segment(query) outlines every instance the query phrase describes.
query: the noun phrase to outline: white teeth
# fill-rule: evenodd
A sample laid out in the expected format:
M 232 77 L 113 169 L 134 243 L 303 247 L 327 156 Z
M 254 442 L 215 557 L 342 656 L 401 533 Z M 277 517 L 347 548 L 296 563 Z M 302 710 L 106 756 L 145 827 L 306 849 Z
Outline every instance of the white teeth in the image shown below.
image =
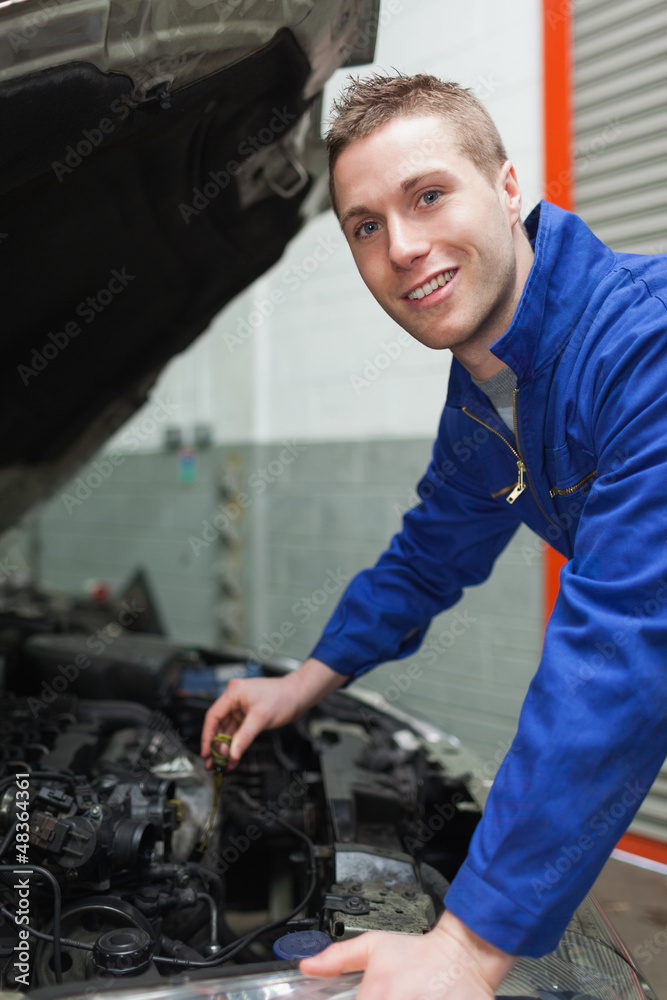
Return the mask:
M 439 274 L 410 293 L 407 298 L 412 300 L 417 299 L 421 299 L 429 295 L 436 289 L 445 285 L 454 276 L 456 269 L 450 269 Z

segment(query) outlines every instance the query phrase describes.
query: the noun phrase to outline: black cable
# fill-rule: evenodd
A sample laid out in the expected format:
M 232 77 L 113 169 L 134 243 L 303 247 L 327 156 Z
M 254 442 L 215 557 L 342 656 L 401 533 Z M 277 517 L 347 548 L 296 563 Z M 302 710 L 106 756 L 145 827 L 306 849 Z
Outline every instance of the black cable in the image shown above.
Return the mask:
M 199 962 L 173 958 L 168 956 L 155 956 L 154 961 L 167 963 L 196 968 L 206 968 L 221 964 L 234 956 L 259 936 L 287 923 L 308 904 L 315 891 L 317 883 L 317 874 L 315 850 L 312 840 L 302 831 L 295 827 L 287 821 L 276 815 L 275 820 L 295 835 L 306 841 L 309 851 L 311 863 L 310 869 L 311 879 L 309 888 L 303 900 L 286 916 L 263 926 L 246 935 L 233 944 L 228 946 L 211 959 Z M 239 794 L 248 805 L 255 811 L 259 811 L 262 807 L 242 789 Z
M 297 768 L 297 763 L 289 758 L 282 746 L 279 733 L 276 729 L 272 734 L 272 745 L 274 753 L 277 759 L 282 765 L 288 773 L 293 773 Z
M 40 780 L 44 779 L 59 780 L 67 783 L 76 791 L 76 787 L 75 776 L 67 771 L 70 769 L 61 771 L 34 771 L 28 772 L 30 779 Z M 11 785 L 15 783 L 17 779 L 15 773 L 0 781 L 0 794 Z
M 62 956 L 60 935 L 62 902 L 60 886 L 51 872 L 42 866 L 32 865 L 20 870 L 20 874 L 40 874 L 50 882 L 54 893 L 53 941 L 54 947 L 54 972 L 57 984 L 62 984 Z M 7 865 L 0 865 L 0 872 L 10 872 L 17 875 L 17 866 Z
M 2 857 L 10 845 L 13 839 L 16 832 L 17 823 L 15 821 L 11 826 L 2 842 L 0 846 L 0 858 Z
M 26 924 L 22 924 L 25 930 L 31 935 L 40 940 L 53 943 L 55 942 L 54 936 L 38 930 L 30 925 Z M 59 940 L 61 945 L 78 948 L 82 950 L 93 951 L 93 945 L 67 938 L 60 937 Z M 16 915 L 11 913 L 6 907 L 0 905 L 0 912 L 18 927 Z

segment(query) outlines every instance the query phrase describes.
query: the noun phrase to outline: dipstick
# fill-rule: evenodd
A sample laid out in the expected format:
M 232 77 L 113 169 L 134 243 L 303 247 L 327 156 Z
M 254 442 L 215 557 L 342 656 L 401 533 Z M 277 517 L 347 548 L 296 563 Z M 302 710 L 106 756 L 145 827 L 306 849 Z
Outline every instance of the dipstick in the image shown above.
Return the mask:
M 213 803 L 207 826 L 198 849 L 201 854 L 205 851 L 211 833 L 218 804 L 224 775 L 229 765 L 229 752 L 225 754 L 221 753 L 221 748 L 224 744 L 230 749 L 233 736 L 225 734 L 217 734 L 211 742 L 210 746 L 213 768 L 215 773 Z

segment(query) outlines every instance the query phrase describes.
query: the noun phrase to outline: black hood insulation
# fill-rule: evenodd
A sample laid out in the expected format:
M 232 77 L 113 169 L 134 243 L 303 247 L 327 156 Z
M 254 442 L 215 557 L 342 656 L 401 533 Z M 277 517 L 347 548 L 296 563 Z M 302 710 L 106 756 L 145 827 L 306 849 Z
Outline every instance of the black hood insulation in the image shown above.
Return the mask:
M 275 262 L 300 225 L 299 210 L 311 183 L 289 199 L 273 193 L 243 210 L 229 164 L 248 162 L 257 149 L 284 138 L 309 107 L 300 95 L 311 68 L 289 30 L 282 30 L 261 50 L 205 80 L 172 94 L 164 91 L 140 105 L 134 98 L 132 81 L 124 75 L 105 74 L 87 63 L 70 63 L 0 86 L 0 266 L 4 320 L 0 432 L 0 468 L 57 463 L 86 439 L 91 427 L 114 402 L 143 385 L 143 392 L 166 362 L 200 334 L 224 305 Z

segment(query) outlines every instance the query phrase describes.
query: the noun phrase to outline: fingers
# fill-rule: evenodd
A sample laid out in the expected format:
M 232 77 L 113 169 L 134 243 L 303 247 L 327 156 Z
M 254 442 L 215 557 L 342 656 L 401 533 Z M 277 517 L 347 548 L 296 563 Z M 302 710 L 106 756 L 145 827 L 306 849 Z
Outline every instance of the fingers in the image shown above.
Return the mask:
M 255 708 L 251 708 L 243 720 L 240 726 L 235 732 L 233 740 L 229 750 L 229 754 L 230 760 L 229 765 L 232 769 L 237 763 L 258 734 L 265 727 L 265 719 L 263 714 Z
M 219 706 L 224 697 L 224 694 L 222 698 L 217 700 L 207 711 L 205 718 L 201 736 L 201 756 L 205 759 L 210 758 L 210 744 L 213 737 L 218 730 L 218 726 L 220 715 Z
M 224 692 L 213 704 L 208 710 L 206 714 L 201 737 L 201 756 L 206 759 L 210 756 L 210 744 L 214 736 L 219 732 L 226 732 L 233 734 L 238 728 L 238 722 L 233 715 L 237 704 L 236 699 L 230 698 L 228 692 Z
M 201 754 L 210 770 L 210 744 L 217 732 L 223 732 L 234 737 L 229 752 L 229 768 L 233 769 L 258 734 L 264 729 L 281 724 L 286 714 L 284 704 L 287 696 L 287 705 L 291 707 L 287 689 L 275 679 L 232 679 L 224 693 L 215 701 L 206 714 L 201 736 Z
M 245 689 L 232 681 L 225 693 L 216 700 L 206 713 L 201 739 L 201 756 L 206 760 L 208 769 L 212 766 L 210 744 L 217 732 L 224 732 L 234 737 L 229 750 L 229 768 L 234 769 L 243 754 L 268 721 L 266 712 L 259 706 L 248 705 L 248 699 L 245 695 Z
M 299 966 L 300 971 L 305 975 L 322 976 L 335 976 L 345 972 L 360 971 L 366 969 L 369 957 L 369 939 L 374 936 L 368 933 L 364 933 L 348 941 L 338 943 L 331 945 L 318 955 L 302 960 Z

